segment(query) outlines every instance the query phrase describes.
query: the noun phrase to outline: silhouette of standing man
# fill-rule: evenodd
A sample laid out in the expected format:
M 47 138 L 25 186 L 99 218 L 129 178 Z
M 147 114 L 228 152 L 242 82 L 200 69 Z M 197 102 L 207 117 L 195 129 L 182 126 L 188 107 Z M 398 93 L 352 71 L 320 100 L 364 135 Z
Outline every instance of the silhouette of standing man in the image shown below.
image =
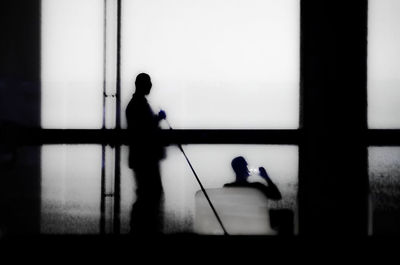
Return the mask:
M 166 117 L 165 111 L 160 111 L 157 116 L 152 110 L 146 98 L 150 93 L 152 86 L 151 80 L 149 75 L 145 73 L 141 73 L 136 78 L 135 84 L 136 89 L 126 109 L 126 114 L 130 138 L 129 167 L 133 169 L 136 182 L 136 200 L 132 207 L 131 218 L 131 233 L 136 234 L 151 234 L 160 233 L 162 226 L 161 203 L 163 191 L 159 166 L 159 162 L 164 158 L 165 154 L 164 147 L 160 139 L 160 131 L 159 122 Z

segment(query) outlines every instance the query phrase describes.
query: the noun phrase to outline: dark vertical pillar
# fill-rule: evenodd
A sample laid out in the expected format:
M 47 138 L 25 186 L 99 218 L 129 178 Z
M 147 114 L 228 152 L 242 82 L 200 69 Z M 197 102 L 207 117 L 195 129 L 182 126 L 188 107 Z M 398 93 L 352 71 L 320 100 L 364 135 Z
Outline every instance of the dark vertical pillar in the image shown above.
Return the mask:
M 121 7 L 122 1 L 118 0 L 117 9 L 117 74 L 116 97 L 116 129 L 119 130 L 121 129 Z M 119 234 L 120 232 L 120 196 L 121 198 L 120 192 L 121 188 L 120 187 L 120 163 L 121 147 L 119 143 L 115 147 L 115 177 L 114 200 L 114 233 Z
M 332 0 L 327 1 L 305 0 L 301 4 L 301 30 L 302 40 L 301 45 L 302 111 L 302 125 L 305 137 L 300 147 L 300 188 L 299 192 L 300 208 L 300 234 L 333 235 L 367 235 L 367 197 L 368 193 L 367 150 L 364 144 L 363 136 L 367 128 L 366 62 L 367 48 L 367 0 L 342 1 Z
M 34 127 L 40 127 L 40 0 L 15 0 L 11 1 L 2 1 L 0 5 L 0 25 L 1 29 L 0 56 L 0 128 L 3 132 L 11 129 Z M 11 136 L 5 140 L 4 133 L 0 143 L 0 234 L 14 235 L 19 234 L 34 234 L 39 232 L 40 226 L 40 146 L 23 146 Z

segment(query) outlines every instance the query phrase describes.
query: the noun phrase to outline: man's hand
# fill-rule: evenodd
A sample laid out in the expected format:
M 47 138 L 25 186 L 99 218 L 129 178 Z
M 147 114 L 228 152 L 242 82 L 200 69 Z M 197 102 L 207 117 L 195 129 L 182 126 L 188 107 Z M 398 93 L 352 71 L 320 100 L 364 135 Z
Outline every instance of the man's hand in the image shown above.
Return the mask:
M 260 176 L 264 178 L 265 179 L 269 179 L 269 177 L 264 167 L 259 167 Z
M 160 120 L 166 119 L 166 115 L 165 111 L 161 110 L 160 110 L 158 114 L 159 121 Z

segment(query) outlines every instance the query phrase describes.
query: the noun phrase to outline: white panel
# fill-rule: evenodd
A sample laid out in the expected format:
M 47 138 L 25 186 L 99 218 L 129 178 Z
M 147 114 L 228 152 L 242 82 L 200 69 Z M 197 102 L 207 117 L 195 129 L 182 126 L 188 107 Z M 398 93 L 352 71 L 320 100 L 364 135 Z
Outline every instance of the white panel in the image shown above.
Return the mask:
M 368 44 L 368 120 L 369 128 L 400 128 L 400 16 L 400 1 L 396 0 L 369 0 L 369 21 Z
M 42 68 L 42 97 L 41 124 L 43 128 L 101 128 L 102 122 L 103 58 L 104 7 L 103 1 L 93 0 L 42 0 Z
M 101 145 L 46 145 L 42 147 L 41 178 L 41 232 L 53 234 L 78 234 L 99 233 L 100 207 L 101 160 Z
M 172 126 L 179 128 L 298 128 L 299 122 L 299 0 L 169 0 L 134 0 L 122 2 L 122 79 L 123 83 L 122 106 L 124 111 L 134 89 L 134 79 L 139 72 L 149 72 L 153 82 L 153 90 L 150 98 L 156 112 L 159 107 L 165 109 Z M 122 125 L 126 126 L 125 116 Z

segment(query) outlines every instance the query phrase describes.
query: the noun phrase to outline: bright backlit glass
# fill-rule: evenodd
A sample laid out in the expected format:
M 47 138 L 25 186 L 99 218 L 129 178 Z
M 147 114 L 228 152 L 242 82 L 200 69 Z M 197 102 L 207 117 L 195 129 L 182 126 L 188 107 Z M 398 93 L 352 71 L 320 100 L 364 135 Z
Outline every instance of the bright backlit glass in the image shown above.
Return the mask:
M 400 11 L 400 1 L 396 0 L 369 0 L 368 45 L 368 122 L 369 128 L 376 129 L 388 128 L 389 129 L 400 128 L 400 31 L 400 19 L 399 15 Z
M 172 126 L 179 128 L 298 128 L 299 124 L 299 0 L 235 0 L 231 1 L 219 0 L 134 0 L 122 2 L 122 106 L 124 110 L 134 90 L 134 81 L 137 74 L 144 71 L 152 76 L 153 86 L 150 98 L 155 111 L 161 108 L 165 110 Z M 125 116 L 122 125 L 126 126 Z

